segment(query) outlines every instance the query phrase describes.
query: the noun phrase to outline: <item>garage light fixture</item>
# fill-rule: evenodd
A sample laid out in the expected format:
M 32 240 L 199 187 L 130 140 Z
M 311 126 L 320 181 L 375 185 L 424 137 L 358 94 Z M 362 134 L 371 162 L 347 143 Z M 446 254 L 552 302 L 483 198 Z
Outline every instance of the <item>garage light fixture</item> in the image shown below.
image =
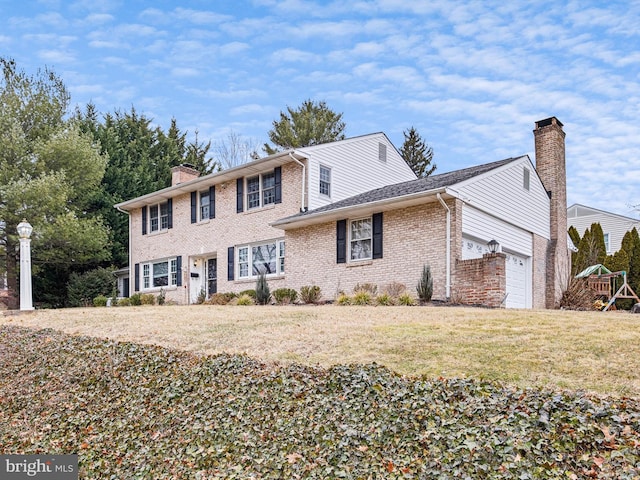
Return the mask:
M 493 239 L 487 243 L 490 253 L 494 254 L 498 252 L 499 247 L 499 243 L 494 239 Z

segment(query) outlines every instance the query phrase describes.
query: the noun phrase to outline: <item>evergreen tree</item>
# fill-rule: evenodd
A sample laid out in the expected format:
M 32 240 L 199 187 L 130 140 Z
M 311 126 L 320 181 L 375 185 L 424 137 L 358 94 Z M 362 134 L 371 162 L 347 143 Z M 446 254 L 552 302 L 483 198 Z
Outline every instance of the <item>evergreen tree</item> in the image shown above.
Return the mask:
M 316 102 L 309 99 L 303 102 L 301 106 L 296 109 L 287 106 L 287 113 L 280 111 L 280 119 L 273 122 L 273 128 L 268 133 L 269 139 L 275 146 L 275 148 L 265 143 L 264 149 L 267 154 L 271 155 L 282 149 L 288 149 L 316 145 L 344 139 L 345 124 L 342 120 L 342 113 L 336 113 L 329 108 L 324 101 Z
M 425 178 L 432 174 L 436 169 L 436 164 L 432 165 L 433 155 L 433 149 L 427 145 L 413 126 L 409 130 L 403 132 L 404 138 L 404 142 L 400 150 L 402 157 L 414 172 L 418 178 Z
M 606 245 L 604 239 L 604 234 L 601 225 L 598 223 L 593 223 L 591 226 L 591 232 L 593 244 L 594 251 L 592 252 L 593 264 L 603 264 L 607 255 L 606 252 Z
M 569 227 L 568 233 L 570 238 L 577 250 L 581 239 L 579 233 L 573 225 Z M 571 252 L 572 278 L 581 271 L 577 271 L 577 260 L 578 252 L 572 250 Z

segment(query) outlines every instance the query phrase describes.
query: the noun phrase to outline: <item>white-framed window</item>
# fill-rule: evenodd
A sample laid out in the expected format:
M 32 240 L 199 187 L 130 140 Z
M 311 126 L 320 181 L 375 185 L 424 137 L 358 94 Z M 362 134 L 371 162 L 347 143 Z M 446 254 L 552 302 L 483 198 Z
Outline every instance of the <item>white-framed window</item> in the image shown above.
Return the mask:
M 206 191 L 201 191 L 199 195 L 200 199 L 200 220 L 208 220 L 210 217 L 210 199 L 209 190 L 204 190 Z
M 604 237 L 605 249 L 606 252 L 610 252 L 610 246 L 609 233 L 604 233 L 603 236 Z
M 319 192 L 321 195 L 330 196 L 331 187 L 331 168 L 321 165 L 320 164 L 319 171 Z
M 177 261 L 176 257 L 171 259 L 161 260 L 142 264 L 142 273 L 143 279 L 142 286 L 143 290 L 177 285 Z
M 242 246 L 237 248 L 237 260 L 238 278 L 254 278 L 263 273 L 267 276 L 284 275 L 284 259 L 285 251 L 284 240 L 276 240 L 268 242 Z
M 250 209 L 257 208 L 276 203 L 275 196 L 275 173 L 273 172 L 263 174 L 246 178 L 247 192 L 247 208 Z
M 372 217 L 360 219 L 350 221 L 349 225 L 349 260 L 357 260 L 372 259 Z
M 152 232 L 160 230 L 168 229 L 169 219 L 169 211 L 168 202 L 162 202 L 164 203 L 157 204 L 150 206 L 149 210 L 150 214 L 150 231 Z

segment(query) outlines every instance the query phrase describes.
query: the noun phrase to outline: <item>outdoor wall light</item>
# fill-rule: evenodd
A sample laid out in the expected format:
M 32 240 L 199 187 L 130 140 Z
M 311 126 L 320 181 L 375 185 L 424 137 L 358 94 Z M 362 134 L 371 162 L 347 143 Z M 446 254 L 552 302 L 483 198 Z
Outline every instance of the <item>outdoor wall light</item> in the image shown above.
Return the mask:
M 499 244 L 495 239 L 493 239 L 487 243 L 490 253 L 494 254 L 498 252 Z

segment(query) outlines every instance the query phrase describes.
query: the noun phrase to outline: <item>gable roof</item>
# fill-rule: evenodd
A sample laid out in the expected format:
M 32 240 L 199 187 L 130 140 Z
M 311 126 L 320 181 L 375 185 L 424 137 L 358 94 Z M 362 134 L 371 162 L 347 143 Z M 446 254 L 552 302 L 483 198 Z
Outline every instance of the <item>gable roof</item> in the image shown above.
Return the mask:
M 587 206 L 582 204 L 575 203 L 567 208 L 568 215 L 573 210 L 576 214 L 570 217 L 568 216 L 568 220 L 571 218 L 581 218 L 590 216 L 595 215 L 603 215 L 608 216 L 629 222 L 636 223 L 640 223 L 640 219 L 638 219 L 610 212 Z
M 511 158 L 441 174 L 377 188 L 316 209 L 284 218 L 272 223 L 272 226 L 285 229 L 290 228 L 295 228 L 320 221 L 328 221 L 337 215 L 344 215 L 344 211 L 357 215 L 373 208 L 380 210 L 402 207 L 426 202 L 428 197 L 432 197 L 431 201 L 435 201 L 437 193 L 447 194 L 451 197 L 455 197 L 455 192 L 448 190 L 450 187 L 508 164 L 521 158 Z

